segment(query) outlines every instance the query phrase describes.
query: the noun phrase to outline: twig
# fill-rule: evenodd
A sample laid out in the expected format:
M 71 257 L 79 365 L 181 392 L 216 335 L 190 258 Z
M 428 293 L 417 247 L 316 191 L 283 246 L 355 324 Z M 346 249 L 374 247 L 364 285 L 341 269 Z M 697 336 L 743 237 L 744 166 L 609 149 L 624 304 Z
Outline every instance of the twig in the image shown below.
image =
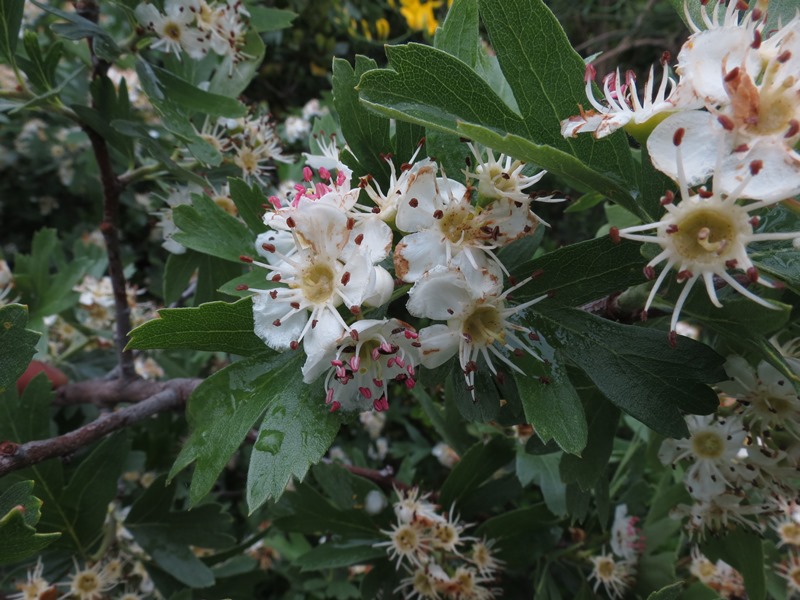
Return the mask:
M 178 378 L 164 382 L 150 381 L 139 379 L 129 381 L 114 379 L 98 379 L 66 384 L 56 391 L 55 405 L 93 404 L 102 407 L 109 407 L 123 403 L 138 403 L 165 390 L 172 389 L 187 397 L 191 392 L 203 380 L 199 379 Z
M 103 137 L 88 125 L 84 123 L 83 128 L 90 140 L 100 173 L 103 191 L 103 220 L 100 226 L 105 241 L 109 264 L 109 274 L 113 290 L 115 309 L 115 344 L 121 377 L 126 380 L 136 378 L 133 352 L 125 350 L 128 334 L 131 329 L 130 310 L 127 297 L 127 289 L 120 252 L 119 227 L 119 198 L 123 188 L 114 171 L 107 143 Z M 82 16 L 96 23 L 99 17 L 99 8 L 94 0 L 86 0 L 75 6 Z M 93 40 L 90 36 L 88 41 L 93 67 L 93 78 L 103 77 L 110 64 L 98 58 L 94 51 Z M 92 107 L 97 108 L 93 100 Z
M 365 478 L 377 484 L 388 491 L 393 489 L 404 490 L 411 489 L 413 486 L 400 482 L 393 477 L 394 471 L 391 467 L 387 467 L 381 470 L 372 469 L 350 465 L 341 465 L 347 470 L 355 475 Z
M 91 423 L 63 435 L 45 440 L 33 441 L 18 445 L 10 441 L 0 442 L 0 477 L 11 472 L 55 457 L 67 455 L 96 441 L 110 433 L 143 420 L 155 414 L 183 406 L 193 386 L 185 385 L 186 389 L 174 385 L 170 385 L 145 400 L 117 411 L 103 415 Z M 193 380 L 182 380 L 186 382 Z

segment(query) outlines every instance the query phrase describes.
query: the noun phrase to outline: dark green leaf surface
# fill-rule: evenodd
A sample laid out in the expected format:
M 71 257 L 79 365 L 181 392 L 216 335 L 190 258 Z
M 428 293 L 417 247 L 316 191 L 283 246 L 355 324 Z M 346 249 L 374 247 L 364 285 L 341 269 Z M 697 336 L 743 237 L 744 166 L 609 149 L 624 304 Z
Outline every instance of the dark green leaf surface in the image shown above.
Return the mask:
M 795 293 L 800 294 L 800 251 L 790 246 L 786 246 L 763 251 L 754 252 L 751 256 L 752 261 L 758 269 L 769 275 L 773 276 L 784 283 Z
M 275 510 L 280 510 L 286 514 L 275 521 L 276 526 L 283 530 L 311 534 L 333 534 L 351 539 L 355 542 L 376 538 L 376 527 L 363 509 L 340 510 L 332 504 L 319 492 L 307 483 L 295 484 L 295 490 L 282 496 Z
M 174 486 L 166 487 L 163 475 L 155 481 L 133 505 L 125 521 L 125 526 L 132 534 L 135 540 L 152 558 L 158 566 L 182 583 L 193 588 L 208 587 L 214 583 L 214 576 L 211 570 L 196 557 L 189 546 L 212 547 L 226 547 L 236 540 L 227 533 L 232 519 L 218 504 L 205 504 L 188 511 L 173 511 Z
M 18 378 L 25 370 L 36 352 L 36 344 L 39 337 L 38 333 L 25 329 L 28 318 L 26 307 L 18 304 L 10 304 L 0 308 L 0 394 L 15 383 Z
M 297 14 L 291 11 L 282 9 L 272 8 L 257 5 L 247 7 L 250 14 L 249 24 L 251 29 L 260 33 L 275 31 L 289 27 L 297 16 Z
M 25 0 L 4 0 L 0 5 L 0 51 L 7 61 L 13 62 L 17 44 L 19 37 L 19 31 L 24 11 Z
M 602 398 L 599 394 L 594 394 L 586 403 L 586 419 L 588 423 L 588 439 L 585 449 L 580 457 L 566 454 L 562 457 L 559 467 L 561 478 L 566 483 L 577 483 L 583 491 L 592 488 L 597 480 L 603 476 L 613 447 L 614 437 L 619 419 L 619 411 Z
M 671 347 L 664 332 L 611 322 L 574 309 L 560 309 L 534 315 L 530 322 L 543 332 L 548 342 L 559 349 L 585 372 L 604 395 L 615 405 L 659 433 L 671 437 L 680 438 L 689 434 L 680 410 L 695 414 L 711 414 L 718 406 L 717 395 L 706 385 L 723 380 L 726 376 L 722 367 L 724 359 L 709 347 L 679 335 L 676 348 Z
M 448 510 L 453 503 L 457 503 L 477 488 L 496 471 L 510 462 L 513 457 L 513 451 L 509 440 L 499 436 L 493 438 L 486 444 L 480 442 L 474 445 L 465 453 L 442 485 L 440 496 L 440 504 Z
M 40 510 L 42 501 L 32 495 L 34 481 L 20 481 L 8 488 L 0 497 L 0 550 L 0 565 L 9 564 L 28 558 L 37 554 L 60 536 L 60 533 L 51 533 L 45 534 L 37 533 L 35 527 L 41 516 Z
M 704 555 L 712 561 L 723 560 L 740 572 L 744 579 L 747 597 L 752 600 L 766 600 L 765 568 L 762 544 L 760 536 L 753 532 L 739 528 L 718 537 L 709 539 L 700 546 Z
M 247 485 L 247 502 L 251 513 L 268 500 L 280 497 L 291 479 L 302 480 L 311 465 L 317 463 L 331 445 L 340 427 L 339 417 L 330 413 L 324 402 L 324 393 L 319 385 L 304 383 L 300 371 L 301 356 L 295 356 L 279 368 L 271 370 L 268 377 L 259 379 L 251 388 L 266 404 L 266 413 L 260 427 L 258 437 L 251 455 Z
M 281 381 L 291 371 L 299 368 L 296 358 L 288 354 L 258 355 L 236 362 L 208 378 L 192 393 L 187 406 L 186 416 L 192 432 L 176 460 L 169 475 L 170 479 L 191 463 L 195 463 L 189 494 L 191 504 L 196 505 L 210 491 L 223 468 L 270 403 Z
M 580 455 L 587 442 L 587 424 L 582 404 L 566 373 L 565 365 L 560 357 L 546 341 L 540 340 L 537 346 L 542 358 L 550 363 L 546 365 L 526 355 L 524 364 L 519 365 L 525 370 L 525 375 L 514 373 L 527 422 L 531 424 L 539 437 L 545 443 L 552 439 L 567 453 Z
M 269 351 L 264 344 L 254 333 L 253 326 L 252 301 L 247 297 L 234 303 L 214 302 L 191 308 L 163 309 L 159 311 L 159 318 L 151 320 L 136 328 L 131 332 L 128 347 L 135 349 L 184 349 L 226 352 L 243 356 Z
M 228 178 L 231 199 L 232 199 L 237 208 L 239 215 L 255 235 L 267 230 L 262 218 L 264 214 L 265 210 L 263 206 L 268 200 L 257 184 L 249 185 L 241 179 L 237 178 Z
M 362 564 L 387 555 L 383 547 L 374 548 L 372 544 L 385 540 L 376 539 L 358 544 L 346 544 L 326 543 L 316 547 L 297 559 L 294 564 L 300 567 L 302 571 L 322 570 L 345 567 L 357 564 Z
M 539 455 L 528 454 L 521 446 L 517 451 L 516 460 L 516 474 L 523 488 L 534 482 L 540 489 L 548 508 L 554 515 L 563 516 L 567 514 L 567 506 L 566 487 L 559 475 L 559 453 Z
M 188 248 L 233 262 L 240 263 L 240 256 L 252 256 L 255 252 L 254 245 L 255 239 L 246 226 L 223 210 L 210 198 L 204 195 L 193 195 L 192 205 L 177 206 L 173 211 L 174 222 L 181 231 L 175 233 L 174 239 Z

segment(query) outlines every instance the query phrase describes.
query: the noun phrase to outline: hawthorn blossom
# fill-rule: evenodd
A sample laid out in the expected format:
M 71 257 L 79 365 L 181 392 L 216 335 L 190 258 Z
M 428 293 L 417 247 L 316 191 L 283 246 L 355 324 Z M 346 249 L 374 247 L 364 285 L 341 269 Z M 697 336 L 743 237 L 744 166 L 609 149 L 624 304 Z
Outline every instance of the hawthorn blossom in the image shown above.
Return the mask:
M 42 576 L 44 568 L 41 556 L 39 556 L 36 563 L 32 569 L 28 569 L 25 582 L 15 585 L 18 592 L 8 595 L 8 600 L 38 600 L 45 594 L 52 590 L 54 591 L 53 585 Z
M 645 311 L 649 308 L 666 277 L 674 267 L 677 271 L 677 282 L 685 283 L 674 307 L 669 331 L 674 332 L 682 309 L 694 284 L 702 278 L 711 303 L 720 308 L 714 278 L 718 277 L 742 295 L 768 308 L 774 308 L 770 303 L 750 291 L 727 271 L 734 269 L 743 271 L 751 282 L 773 287 L 771 283 L 761 277 L 749 257 L 746 247 L 752 242 L 774 240 L 790 240 L 800 237 L 800 232 L 754 233 L 758 218 L 749 213 L 770 203 L 754 202 L 744 205 L 736 203 L 744 195 L 751 181 L 768 175 L 761 173 L 764 164 L 759 161 L 752 161 L 748 175 L 732 193 L 726 194 L 719 192 L 720 154 L 714 174 L 713 191 L 703 188 L 692 194 L 683 170 L 682 143 L 686 130 L 678 129 L 673 138 L 673 146 L 677 159 L 681 201 L 675 205 L 673 194 L 669 191 L 661 201 L 667 212 L 660 221 L 621 229 L 611 228 L 612 239 L 625 238 L 637 241 L 655 243 L 661 246 L 661 251 L 645 266 L 645 275 L 650 279 L 655 278 L 655 266 L 666 263 L 652 288 L 645 304 Z M 656 236 L 640 235 L 640 232 L 656 229 Z
M 631 585 L 635 574 L 635 568 L 632 562 L 627 560 L 616 560 L 612 553 L 590 557 L 593 567 L 589 577 L 590 580 L 594 580 L 593 591 L 597 592 L 601 585 L 608 595 L 613 599 L 622 598 L 627 590 Z
M 196 0 L 166 0 L 164 4 L 165 15 L 161 14 L 153 4 L 139 4 L 134 11 L 139 22 L 159 38 L 151 47 L 169 53 L 173 53 L 180 59 L 182 49 L 192 58 L 201 59 L 208 53 L 210 37 L 192 25 L 195 20 Z
M 610 542 L 612 551 L 616 556 L 628 560 L 635 560 L 637 556 L 643 552 L 645 547 L 644 538 L 640 528 L 636 526 L 640 518 L 633 516 L 627 516 L 627 505 L 621 504 L 616 507 L 614 519 L 611 530 L 611 538 Z

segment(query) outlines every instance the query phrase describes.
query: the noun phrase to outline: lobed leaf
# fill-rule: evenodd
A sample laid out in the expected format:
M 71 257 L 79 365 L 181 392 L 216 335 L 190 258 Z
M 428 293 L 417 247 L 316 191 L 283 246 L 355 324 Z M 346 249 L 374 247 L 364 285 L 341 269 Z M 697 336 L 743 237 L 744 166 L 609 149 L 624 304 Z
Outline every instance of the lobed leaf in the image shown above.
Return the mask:
M 173 209 L 174 224 L 181 230 L 174 234 L 173 238 L 186 247 L 199 252 L 240 264 L 240 257 L 254 254 L 253 237 L 246 226 L 223 210 L 210 198 L 204 195 L 194 194 L 192 198 L 192 205 L 181 205 Z
M 37 533 L 35 527 L 41 516 L 40 509 L 43 502 L 32 495 L 34 481 L 19 481 L 12 485 L 0 495 L 0 538 L 3 542 L 0 546 L 0 565 L 11 564 L 25 559 L 35 555 L 60 537 L 61 533 Z
M 509 440 L 499 436 L 495 436 L 485 444 L 481 441 L 472 446 L 455 466 L 442 485 L 439 499 L 439 503 L 447 509 L 453 504 L 457 504 L 466 497 L 499 469 L 509 463 L 513 457 L 513 451 Z
M 0 308 L 0 394 L 15 383 L 25 370 L 36 352 L 36 344 L 40 334 L 24 328 L 28 320 L 27 307 L 17 304 L 11 304 Z

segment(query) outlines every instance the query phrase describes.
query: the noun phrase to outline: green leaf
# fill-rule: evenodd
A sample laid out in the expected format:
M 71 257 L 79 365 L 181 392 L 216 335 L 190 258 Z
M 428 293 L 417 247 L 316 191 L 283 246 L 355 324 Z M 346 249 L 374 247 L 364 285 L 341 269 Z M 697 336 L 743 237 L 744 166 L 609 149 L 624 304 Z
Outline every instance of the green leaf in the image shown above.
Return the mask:
M 475 532 L 476 537 L 484 537 L 501 541 L 505 538 L 512 538 L 521 534 L 528 535 L 532 532 L 549 528 L 557 521 L 552 512 L 548 510 L 545 504 L 537 504 L 537 505 L 514 509 L 492 517 L 479 525 Z
M 560 456 L 556 453 L 543 455 L 535 455 L 525 452 L 523 448 L 519 448 L 516 457 L 516 472 L 519 480 L 524 488 L 534 482 L 540 489 L 548 508 L 554 515 L 563 516 L 567 514 L 566 487 L 559 475 L 559 460 Z
M 163 291 L 164 303 L 168 305 L 178 302 L 184 292 L 188 287 L 191 279 L 198 267 L 198 262 L 197 258 L 200 254 L 188 250 L 181 254 L 175 254 L 169 253 L 166 262 L 164 272 L 163 283 L 164 287 Z
M 371 492 L 376 492 L 380 491 L 377 485 L 369 480 L 351 473 L 343 467 L 336 464 L 327 464 L 319 463 L 312 468 L 312 474 L 322 490 L 335 506 L 343 510 L 363 509 L 366 496 Z
M 606 397 L 616 406 L 659 433 L 674 438 L 686 437 L 689 433 L 680 411 L 696 414 L 711 414 L 719 404 L 717 396 L 706 384 L 724 380 L 726 376 L 722 368 L 723 358 L 706 345 L 682 336 L 678 336 L 677 347 L 671 347 L 664 332 L 611 322 L 575 309 L 560 309 L 531 315 L 531 324 L 540 325 L 536 329 L 543 331 L 546 339 L 583 370 Z
M 258 380 L 261 385 L 253 385 L 252 389 L 266 404 L 266 413 L 259 429 L 259 434 L 251 455 L 247 485 L 247 503 L 251 513 L 268 500 L 280 497 L 291 479 L 302 480 L 311 465 L 316 463 L 330 447 L 340 427 L 340 419 L 329 412 L 324 402 L 324 395 L 319 385 L 304 384 L 300 371 L 301 356 L 296 356 L 271 373 L 271 377 Z
M 333 534 L 357 540 L 372 539 L 376 537 L 376 527 L 363 509 L 340 510 L 327 501 L 316 489 L 305 483 L 295 484 L 295 490 L 282 496 L 274 511 L 287 515 L 277 519 L 274 524 L 283 531 L 289 531 L 310 534 Z
M 298 15 L 292 11 L 261 6 L 248 6 L 248 11 L 250 12 L 249 25 L 251 29 L 259 33 L 263 33 L 288 28 Z
M 533 281 L 519 290 L 514 296 L 519 299 L 533 299 L 547 292 L 548 298 L 538 305 L 547 309 L 564 306 L 579 306 L 591 301 L 603 298 L 613 293 L 623 291 L 633 285 L 643 282 L 642 267 L 647 263 L 639 251 L 639 244 L 624 240 L 615 245 L 607 236 L 566 246 L 524 263 L 512 270 L 512 274 L 519 278 L 534 274 Z
M 252 302 L 248 297 L 233 303 L 217 302 L 207 303 L 195 308 L 160 309 L 159 318 L 149 321 L 131 331 L 128 349 L 188 349 L 204 351 L 217 351 L 246 356 L 268 351 L 265 345 L 255 334 L 253 328 Z
M 6 388 L 13 385 L 19 377 L 25 370 L 36 352 L 36 344 L 39 337 L 38 333 L 25 329 L 28 318 L 26 307 L 18 304 L 10 304 L 0 308 L 0 395 L 4 392 Z
M 239 215 L 255 235 L 267 230 L 262 218 L 264 214 L 265 210 L 263 206 L 268 200 L 257 184 L 250 185 L 238 178 L 228 178 L 231 199 L 232 199 L 237 208 Z
M 246 115 L 247 109 L 242 103 L 235 99 L 227 96 L 205 91 L 180 78 L 164 69 L 139 60 L 136 66 L 137 72 L 144 88 L 151 100 L 157 105 L 162 105 L 167 101 L 180 107 L 190 112 L 197 112 L 213 117 L 239 118 Z
M 287 372 L 297 367 L 297 359 L 288 354 L 277 354 L 273 356 L 257 355 L 234 363 L 210 376 L 194 390 L 187 405 L 186 416 L 191 429 L 191 434 L 178 456 L 169 474 L 170 479 L 190 464 L 195 463 L 189 493 L 190 504 L 195 505 L 206 496 L 232 455 L 239 447 L 247 434 L 271 403 L 271 386 L 276 386 Z
M 9 63 L 14 64 L 16 49 L 19 37 L 19 31 L 24 11 L 25 0 L 4 0 L 0 5 L 0 52 Z
M 542 364 L 527 355 L 521 366 L 526 375 L 514 372 L 526 419 L 530 423 L 541 440 L 546 443 L 552 439 L 566 452 L 579 456 L 587 443 L 587 422 L 581 402 L 567 375 L 565 366 L 561 358 L 546 341 L 540 340 L 537 346 L 541 356 L 548 364 Z
M 282 287 L 283 284 L 269 280 L 265 280 L 265 271 L 259 267 L 254 269 L 236 277 L 220 286 L 219 291 L 229 295 L 242 298 L 251 296 L 254 290 L 265 290 L 277 287 Z M 245 289 L 236 289 L 242 285 L 247 286 Z
M 589 209 L 601 203 L 605 200 L 605 196 L 596 192 L 590 192 L 585 194 L 564 209 L 564 213 L 578 213 Z
M 598 394 L 592 394 L 585 405 L 588 424 L 588 439 L 585 449 L 580 457 L 566 454 L 562 457 L 559 467 L 561 478 L 566 483 L 577 483 L 583 491 L 593 487 L 599 478 L 603 476 L 613 447 L 614 438 L 619 418 L 619 412 L 615 407 L 611 406 Z
M 195 546 L 216 548 L 232 545 L 235 539 L 227 533 L 233 518 L 224 512 L 221 505 L 205 504 L 190 511 L 173 511 L 174 485 L 166 488 L 163 475 L 157 479 L 134 503 L 125 521 L 125 526 L 131 533 L 136 541 L 152 558 L 157 565 L 183 584 L 193 588 L 208 587 L 214 583 L 214 576 L 211 570 L 195 556 L 190 547 Z
M 226 55 L 222 63 L 217 69 L 212 78 L 209 87 L 209 91 L 236 99 L 247 87 L 253 79 L 264 58 L 266 47 L 258 32 L 251 30 L 246 33 L 244 45 L 241 49 L 242 53 L 252 58 L 234 64 L 231 55 Z
M 795 293 L 800 294 L 800 251 L 790 246 L 785 246 L 762 251 L 754 252 L 750 256 L 755 266 L 760 270 L 775 277 L 784 283 Z
M 677 582 L 652 593 L 648 596 L 648 600 L 677 600 L 680 598 L 683 591 L 683 582 Z
M 98 25 L 74 12 L 65 12 L 51 5 L 31 0 L 38 7 L 67 21 L 67 23 L 57 23 L 52 26 L 53 31 L 66 39 L 75 40 L 91 37 L 93 42 L 93 49 L 99 58 L 113 63 L 121 52 L 114 40 L 108 32 Z
M 385 549 L 381 547 L 375 548 L 372 544 L 381 541 L 377 539 L 373 541 L 347 544 L 338 544 L 330 542 L 317 546 L 294 561 L 295 565 L 300 567 L 302 571 L 324 570 L 345 567 L 353 565 L 366 563 L 386 555 Z
M 20 481 L 8 488 L 0 497 L 0 538 L 3 542 L 0 546 L 0 565 L 15 563 L 37 554 L 60 536 L 60 533 L 51 533 L 45 534 L 37 533 L 35 527 L 41 516 L 40 508 L 43 502 L 31 494 L 34 486 L 34 481 Z
M 442 485 L 439 500 L 440 505 L 448 509 L 453 503 L 457 503 L 466 497 L 499 469 L 509 463 L 513 457 L 513 451 L 509 440 L 503 437 L 495 436 L 487 443 L 480 442 L 472 446 L 455 466 Z
M 741 528 L 737 528 L 717 538 L 709 538 L 706 542 L 701 544 L 701 549 L 704 555 L 712 561 L 723 560 L 740 572 L 744 580 L 748 598 L 752 600 L 766 600 L 765 568 L 762 543 L 759 535 Z
M 594 170 L 603 173 L 632 174 L 634 166 L 626 136 L 619 134 L 600 140 L 594 140 L 591 135 L 565 139 L 560 132 L 560 121 L 576 114 L 577 106 L 587 102 L 584 82 L 585 64 L 582 58 L 574 51 L 557 19 L 542 0 L 479 0 L 480 14 L 505 77 L 512 89 L 524 123 L 527 139 L 565 151 L 583 161 Z
M 173 208 L 173 217 L 175 224 L 180 230 L 173 235 L 176 241 L 193 250 L 240 264 L 240 257 L 254 254 L 254 237 L 245 225 L 227 213 L 206 195 L 192 195 L 192 205 L 183 205 Z
M 379 183 L 384 184 L 389 180 L 389 166 L 380 156 L 392 152 L 389 133 L 389 120 L 373 114 L 360 105 L 356 86 L 363 73 L 377 68 L 377 62 L 364 56 L 356 56 L 355 70 L 347 60 L 335 58 L 333 62 L 332 74 L 334 106 L 339 116 L 342 132 L 350 149 L 364 170 L 363 175 L 368 173 L 376 177 Z M 400 156 L 401 161 L 409 160 L 410 156 Z

